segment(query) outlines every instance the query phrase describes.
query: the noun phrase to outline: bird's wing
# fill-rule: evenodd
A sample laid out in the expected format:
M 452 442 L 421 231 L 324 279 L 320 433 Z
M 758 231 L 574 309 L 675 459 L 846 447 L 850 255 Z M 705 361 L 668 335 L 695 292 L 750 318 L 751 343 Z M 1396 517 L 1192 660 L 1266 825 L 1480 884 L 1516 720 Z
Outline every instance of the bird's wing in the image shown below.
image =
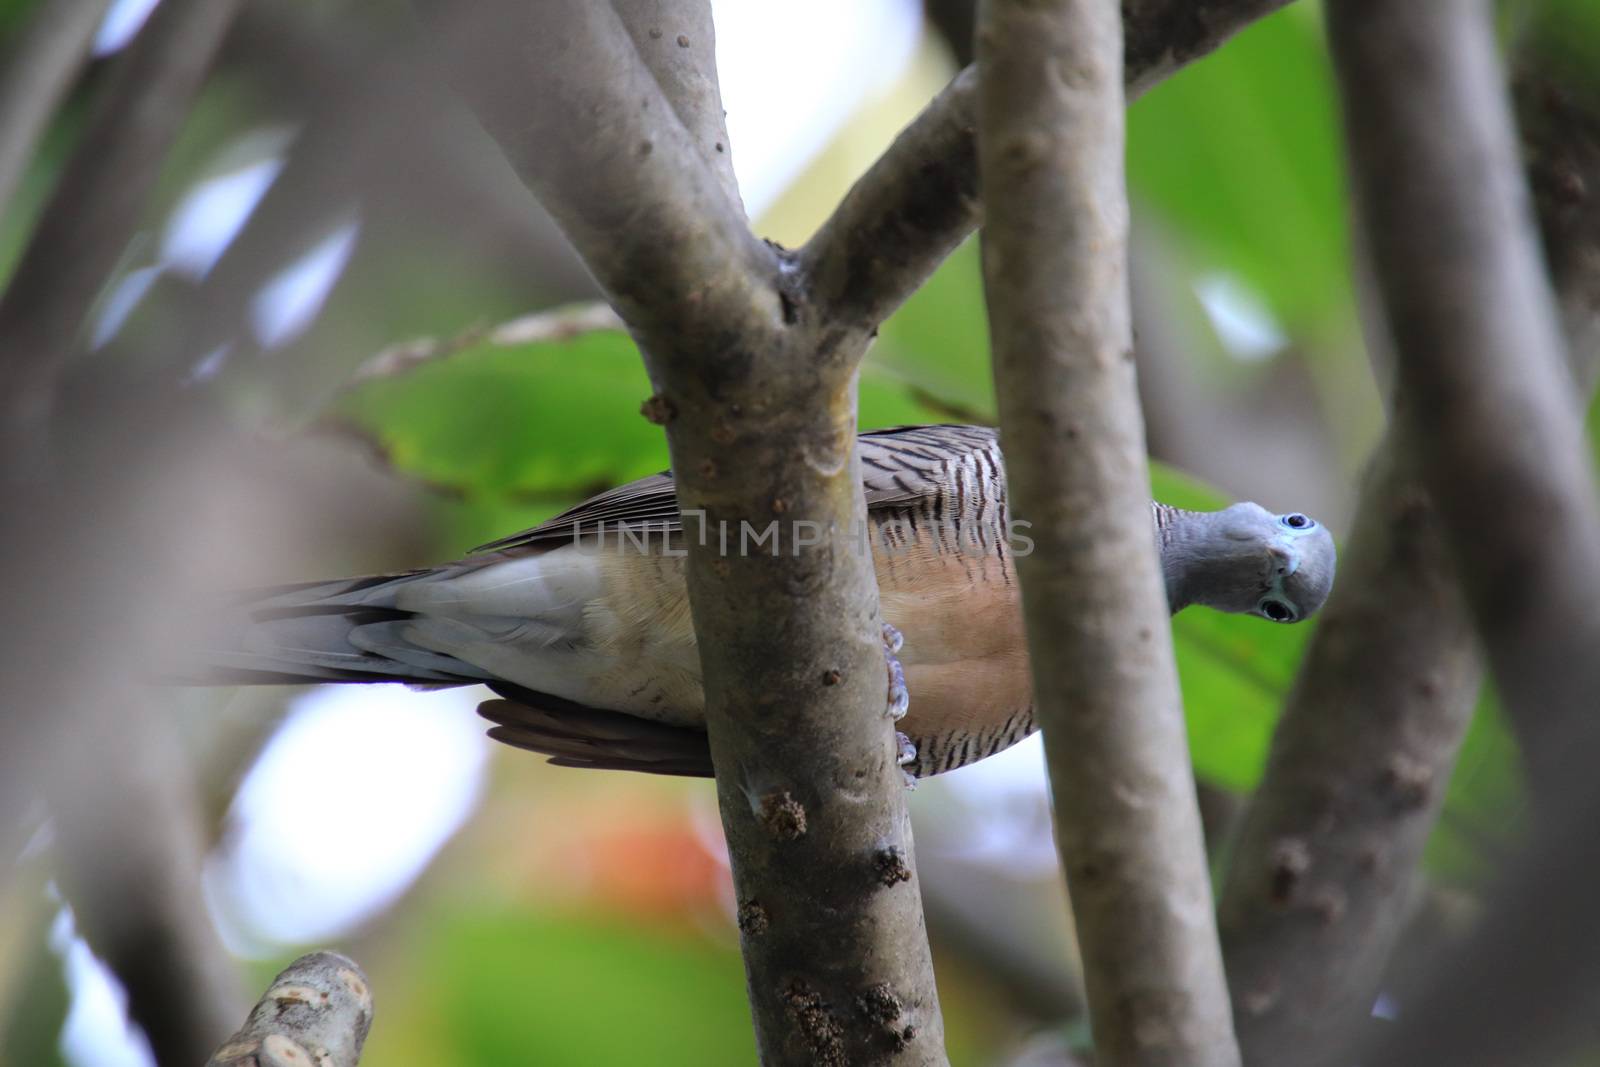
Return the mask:
M 958 425 L 900 427 L 864 433 L 857 439 L 868 509 L 890 508 L 917 503 L 949 486 L 951 463 L 975 453 L 987 456 L 995 452 L 995 432 L 990 428 Z M 624 527 L 647 528 L 653 533 L 681 531 L 681 522 L 672 473 L 667 471 L 619 486 L 591 498 L 541 524 L 476 549 L 475 553 L 499 552 L 563 541 L 604 530 L 614 532 Z

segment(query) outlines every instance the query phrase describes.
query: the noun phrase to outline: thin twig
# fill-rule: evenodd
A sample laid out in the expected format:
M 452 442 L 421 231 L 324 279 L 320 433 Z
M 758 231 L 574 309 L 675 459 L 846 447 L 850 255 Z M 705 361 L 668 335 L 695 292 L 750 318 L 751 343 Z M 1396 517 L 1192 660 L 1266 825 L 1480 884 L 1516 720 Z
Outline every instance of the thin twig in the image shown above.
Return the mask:
M 592 301 L 525 315 L 490 328 L 474 328 L 448 338 L 420 338 L 392 345 L 368 358 L 351 375 L 344 388 L 349 389 L 374 380 L 402 377 L 425 365 L 447 359 L 472 346 L 511 347 L 568 340 L 593 332 L 624 330 L 624 325 L 609 305 Z
M 1055 803 L 1057 835 L 1080 942 L 1097 1064 L 1233 1067 L 1240 1061 L 1233 1035 L 1162 582 L 1149 527 L 1145 449 L 1132 363 L 1126 256 L 1128 215 L 1122 168 L 1124 110 L 1120 6 L 1112 0 L 1061 0 L 1053 4 L 989 0 L 979 9 L 979 153 L 986 205 L 983 257 L 1002 434 L 1014 515 L 1031 522 L 1035 551 L 1017 562 L 1037 701 Z
M 750 234 L 744 218 L 635 48 L 631 37 L 609 4 L 569 3 L 536 6 L 503 2 L 446 6 L 450 17 L 436 20 L 458 87 L 514 168 L 557 221 L 622 316 L 661 361 L 682 350 L 697 367 L 712 359 L 741 356 L 705 343 L 705 323 L 754 335 L 781 324 L 777 255 Z M 515 83 L 531 71 L 543 91 L 530 98 Z

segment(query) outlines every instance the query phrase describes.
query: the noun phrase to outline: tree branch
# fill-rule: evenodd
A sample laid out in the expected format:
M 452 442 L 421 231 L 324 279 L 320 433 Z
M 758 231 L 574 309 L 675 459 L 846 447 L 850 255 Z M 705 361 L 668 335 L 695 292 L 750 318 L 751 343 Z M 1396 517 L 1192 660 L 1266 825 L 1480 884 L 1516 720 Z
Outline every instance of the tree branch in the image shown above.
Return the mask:
M 366 976 L 355 962 L 335 952 L 321 951 L 301 956 L 278 975 L 252 1011 L 244 1026 L 218 1048 L 206 1067 L 356 1067 L 372 1020 L 372 999 Z
M 666 426 L 679 501 L 689 518 L 687 580 L 705 690 L 705 714 L 739 907 L 749 994 L 763 1063 L 944 1063 L 943 1034 L 914 869 L 914 854 L 891 724 L 885 713 L 886 679 L 872 559 L 858 534 L 866 528 L 856 440 L 855 374 L 869 334 L 818 315 L 790 262 L 754 239 L 609 7 L 570 1 L 533 9 L 517 4 L 483 24 L 446 30 L 459 43 L 457 80 L 514 165 L 555 216 L 638 339 L 659 398 L 650 408 Z M 743 531 L 761 532 L 775 522 L 782 549 L 750 548 Z
M 743 209 L 734 169 L 717 74 L 714 26 L 710 4 L 691 0 L 611 0 L 642 59 L 709 168 L 714 172 L 729 203 Z
M 925 0 L 923 5 L 924 18 L 944 40 L 954 58 L 957 67 L 964 68 L 975 62 L 976 57 L 974 36 L 977 4 L 975 0 Z
M 73 349 L 82 322 L 139 221 L 141 211 L 170 145 L 189 113 L 189 107 L 238 8 L 240 0 L 170 0 L 158 7 L 120 61 L 90 124 L 66 168 L 0 302 L 0 347 L 10 354 L 0 375 L 7 462 L 20 469 L 40 457 L 56 374 Z
M 1125 46 L 1124 67 L 1128 97 L 1132 100 L 1188 64 L 1208 55 L 1241 28 L 1286 6 L 1290 0 L 1122 0 Z
M 94 35 L 110 5 L 110 0 L 47 0 L 37 11 L 25 31 L 14 43 L 0 69 L 0 164 L 0 212 L 9 206 L 30 164 L 35 147 L 87 59 Z
M 1481 672 L 1468 607 L 1460 594 L 1440 523 L 1407 447 L 1392 434 L 1375 453 L 1342 565 L 1340 580 L 1306 653 L 1268 762 L 1235 847 L 1219 910 L 1238 1027 L 1247 1062 L 1267 1064 L 1290 1058 L 1311 1064 L 1348 1062 L 1347 1040 L 1370 1009 L 1388 960 L 1409 918 L 1421 853 L 1437 816 L 1457 750 L 1469 723 Z M 1600 180 L 1600 109 L 1584 110 L 1550 72 L 1550 58 L 1525 51 L 1518 88 L 1534 202 L 1564 319 L 1578 396 L 1590 395 L 1600 349 L 1600 198 L 1573 197 L 1570 190 Z
M 1498 1067 L 1505 1064 L 1571 1064 L 1573 1050 L 1591 1043 L 1594 995 L 1600 984 L 1600 915 L 1594 907 L 1593 887 L 1600 874 L 1600 854 L 1591 837 L 1596 818 L 1600 818 L 1600 792 L 1592 786 L 1566 791 L 1561 811 L 1539 826 L 1534 839 L 1493 893 L 1493 909 L 1470 938 L 1437 960 L 1430 989 L 1399 991 L 1404 1007 L 1398 1026 L 1357 1048 L 1347 1048 L 1344 1062 L 1383 1067 L 1449 1063 L 1453 1067 Z
M 801 263 L 824 315 L 835 321 L 877 325 L 902 304 L 976 227 L 981 217 L 976 139 L 977 68 L 968 66 L 912 122 L 854 186 L 800 253 Z
M 976 70 L 968 66 L 935 98 L 859 181 L 801 252 L 801 263 L 826 320 L 875 328 L 917 290 L 954 248 L 979 225 L 978 165 L 975 144 Z M 1290 0 L 1128 0 L 1123 4 L 1126 54 L 1124 78 L 1130 100 L 1189 62 L 1208 54 L 1245 25 L 1286 5 Z
M 1600 805 L 1592 788 L 1567 782 L 1522 862 L 1492 895 L 1496 905 L 1477 934 L 1439 964 L 1436 987 L 1408 1003 L 1399 1032 L 1365 1061 L 1388 1065 L 1427 1061 L 1469 1065 L 1505 1062 L 1533 1063 L 1583 1032 L 1600 972 L 1594 967 L 1597 930 L 1591 888 L 1600 862 L 1588 834 Z M 1590 396 L 1600 365 L 1600 197 L 1592 192 L 1600 186 L 1600 88 L 1591 69 L 1563 67 L 1559 35 L 1564 29 L 1558 20 L 1531 35 L 1519 48 L 1515 94 L 1533 198 L 1567 338 L 1572 376 L 1582 397 Z
M 626 322 L 659 360 L 674 360 L 681 351 L 696 365 L 716 359 L 743 359 L 710 334 L 724 330 L 755 336 L 781 326 L 777 256 L 748 232 L 742 210 L 725 194 L 723 185 L 640 56 L 611 6 L 568 1 L 554 6 L 505 3 L 447 6 L 453 14 L 444 28 L 457 85 L 515 169 L 557 221 Z M 485 62 L 484 57 L 504 54 L 514 41 L 517 55 L 503 63 Z
M 1600 684 L 1600 612 L 1600 517 L 1579 412 L 1571 394 L 1557 318 L 1539 261 L 1487 6 L 1476 2 L 1395 5 L 1367 0 L 1342 0 L 1327 7 L 1329 36 L 1343 105 L 1356 203 L 1397 354 L 1397 389 L 1406 404 L 1395 412 L 1444 521 L 1447 540 L 1460 566 L 1464 589 L 1537 788 L 1558 782 L 1561 763 L 1592 750 L 1572 731 L 1591 716 Z
M 1240 1059 L 1233 1037 L 1160 572 L 1149 531 L 1148 474 L 1131 355 L 1126 259 L 1128 218 L 1123 173 L 1122 29 L 1112 0 L 1062 0 L 1056 4 L 990 0 L 979 9 L 979 158 L 987 210 L 983 255 L 1001 426 L 1014 516 L 1031 522 L 1036 551 L 1018 560 L 1034 685 L 1056 806 L 1057 836 L 1079 936 L 1098 1062 L 1110 1065 L 1235 1065 Z
M 1368 1014 L 1390 953 L 1408 917 L 1421 851 L 1436 821 L 1452 766 L 1473 712 L 1480 674 L 1475 637 L 1432 504 L 1403 458 L 1407 452 L 1391 434 L 1373 455 L 1335 587 L 1302 662 L 1263 777 L 1239 830 L 1221 895 L 1219 915 L 1239 1038 L 1247 1064 L 1340 1064 L 1349 1058 L 1342 1039 Z

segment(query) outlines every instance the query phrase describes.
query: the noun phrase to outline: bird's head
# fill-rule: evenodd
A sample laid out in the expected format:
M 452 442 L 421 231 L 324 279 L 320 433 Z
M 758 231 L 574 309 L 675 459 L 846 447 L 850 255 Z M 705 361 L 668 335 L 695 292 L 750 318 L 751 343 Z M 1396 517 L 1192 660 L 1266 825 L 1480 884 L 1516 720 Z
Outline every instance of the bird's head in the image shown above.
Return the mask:
M 1288 623 L 1305 620 L 1320 608 L 1331 590 L 1336 564 L 1336 548 L 1327 528 L 1300 512 L 1277 514 L 1246 501 L 1216 512 L 1185 512 L 1179 521 L 1181 528 L 1173 530 L 1162 556 L 1173 611 L 1193 602 L 1226 612 L 1255 614 L 1275 622 Z

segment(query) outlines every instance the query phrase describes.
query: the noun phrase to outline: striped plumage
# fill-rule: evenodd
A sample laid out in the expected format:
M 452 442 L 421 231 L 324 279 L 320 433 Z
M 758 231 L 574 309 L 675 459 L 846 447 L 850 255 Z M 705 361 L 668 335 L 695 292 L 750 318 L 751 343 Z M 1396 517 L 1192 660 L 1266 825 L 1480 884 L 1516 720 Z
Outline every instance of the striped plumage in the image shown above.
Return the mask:
M 503 697 L 482 706 L 502 741 L 549 755 L 559 764 L 709 775 L 697 657 L 683 576 L 685 534 L 669 474 L 659 474 L 604 493 L 539 526 L 488 546 L 461 562 L 400 575 L 290 587 L 253 598 L 207 657 L 209 682 L 403 681 L 419 684 L 487 683 Z M 912 774 L 935 775 L 998 752 L 1033 732 L 1034 720 L 1013 553 L 1006 499 L 1003 467 L 994 430 L 968 426 L 932 426 L 863 433 L 858 444 L 883 616 L 906 635 L 901 655 L 912 703 L 899 727 L 918 748 Z M 1293 618 L 1304 618 L 1320 604 L 1332 575 L 1332 542 L 1318 526 L 1290 532 L 1253 503 L 1210 514 L 1156 506 L 1152 517 L 1174 611 L 1195 601 L 1231 610 L 1258 610 L 1263 597 L 1294 599 Z

